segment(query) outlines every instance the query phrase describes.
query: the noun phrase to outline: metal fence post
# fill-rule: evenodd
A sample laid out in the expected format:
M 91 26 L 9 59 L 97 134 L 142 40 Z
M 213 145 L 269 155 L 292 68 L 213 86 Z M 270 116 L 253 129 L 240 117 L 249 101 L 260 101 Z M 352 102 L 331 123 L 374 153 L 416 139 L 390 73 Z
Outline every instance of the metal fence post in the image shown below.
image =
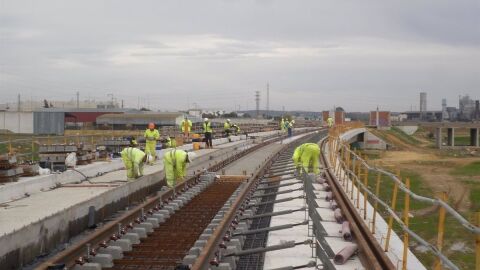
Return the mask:
M 385 252 L 387 252 L 389 248 L 389 245 L 391 234 L 393 223 L 393 217 L 391 214 L 389 217 L 388 224 L 388 228 L 385 245 Z M 395 182 L 392 197 L 391 208 L 394 212 L 396 207 L 397 194 L 398 190 L 398 186 L 397 182 Z
M 408 253 L 409 241 L 409 235 L 405 230 L 403 237 L 403 255 L 402 266 L 402 270 L 407 270 Z M 410 201 L 410 197 L 408 192 L 405 192 L 404 211 L 404 222 L 406 227 L 408 228 L 409 226 L 409 213 Z M 410 189 L 410 179 L 406 177 L 406 182 L 405 184 L 407 189 Z
M 376 218 L 377 213 L 378 209 L 378 202 L 376 199 L 374 205 L 374 210 L 372 220 L 372 234 L 375 234 Z M 378 199 L 379 197 L 380 188 L 381 180 L 381 173 L 379 172 L 377 172 L 377 177 L 376 181 L 375 194 Z
M 358 164 L 357 176 L 358 176 L 357 184 L 356 201 L 356 207 L 359 208 L 361 207 L 359 205 L 360 201 L 360 197 L 359 199 L 360 191 L 360 184 L 361 178 L 360 178 L 362 174 L 362 164 L 360 161 Z M 359 152 L 359 157 L 362 158 L 361 154 Z
M 363 195 L 364 197 L 364 220 L 368 219 L 367 218 L 367 203 L 368 195 L 367 191 L 368 185 L 368 177 L 369 171 L 367 167 L 365 167 L 364 176 L 364 183 L 365 187 Z M 366 157 L 365 158 L 366 160 Z
M 476 250 L 475 254 L 476 258 L 476 270 L 480 270 L 480 234 L 477 234 L 476 237 L 476 246 L 475 250 Z M 476 225 L 479 226 L 480 226 L 480 212 L 477 212 L 476 215 Z
M 441 252 L 443 248 L 444 232 L 445 219 L 446 213 L 445 208 L 441 207 L 439 209 L 438 236 L 437 234 L 437 249 Z M 437 258 L 436 261 L 434 269 L 437 270 L 441 270 L 442 266 L 441 262 L 439 258 Z M 446 192 L 442 192 L 439 199 L 443 201 L 447 201 L 448 197 L 446 196 L 448 196 Z

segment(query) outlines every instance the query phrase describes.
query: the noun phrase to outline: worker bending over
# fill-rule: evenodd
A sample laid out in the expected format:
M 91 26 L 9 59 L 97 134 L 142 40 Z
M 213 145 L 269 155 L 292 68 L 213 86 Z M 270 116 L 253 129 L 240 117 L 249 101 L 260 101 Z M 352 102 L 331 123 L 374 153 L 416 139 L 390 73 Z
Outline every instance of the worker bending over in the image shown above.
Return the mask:
M 301 145 L 296 148 L 292 157 L 295 166 L 297 170 L 297 172 L 303 167 L 306 173 L 312 172 L 319 175 L 319 162 L 320 148 L 318 144 L 312 143 L 306 143 Z
M 167 186 L 171 188 L 175 186 L 179 182 L 183 181 L 186 175 L 187 163 L 192 162 L 196 155 L 194 152 L 187 152 L 183 150 L 177 149 L 172 149 L 164 154 L 163 161 L 164 165 L 164 169 L 166 177 Z
M 329 128 L 333 127 L 334 121 L 332 117 L 328 117 L 327 119 L 327 123 Z
M 151 157 L 149 161 L 150 165 L 153 165 L 156 159 L 156 148 L 157 140 L 159 140 L 160 136 L 160 135 L 157 129 L 155 129 L 155 124 L 153 123 L 149 123 L 148 128 L 145 132 L 144 135 L 146 142 L 145 150 L 146 154 L 151 156 L 149 157 Z
M 224 129 L 225 137 L 229 139 L 230 142 L 230 139 L 231 127 L 230 119 L 227 119 L 224 123 Z
M 233 135 L 236 136 L 240 133 L 240 129 L 238 125 L 234 124 L 232 124 L 231 127 L 233 130 Z
M 210 120 L 207 118 L 204 119 L 203 127 L 203 131 L 204 131 L 206 147 L 204 148 L 213 148 L 212 143 L 213 130 L 211 124 Z
M 187 116 L 185 116 L 180 125 L 181 131 L 184 135 L 184 139 L 187 140 L 189 139 L 189 134 L 191 131 L 192 125 L 192 121 L 187 118 Z
M 138 148 L 138 145 L 135 139 L 131 138 L 130 141 L 130 146 L 122 150 L 121 157 L 125 166 L 127 170 L 127 179 L 135 179 L 141 177 L 143 174 L 143 167 L 146 160 L 146 154 Z

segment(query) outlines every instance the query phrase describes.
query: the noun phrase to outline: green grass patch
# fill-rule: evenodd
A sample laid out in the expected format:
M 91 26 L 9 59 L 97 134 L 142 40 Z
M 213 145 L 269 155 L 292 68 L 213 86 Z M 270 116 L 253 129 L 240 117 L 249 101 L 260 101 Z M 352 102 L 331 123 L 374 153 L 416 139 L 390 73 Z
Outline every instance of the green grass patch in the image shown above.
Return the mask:
M 468 136 L 455 136 L 455 140 L 454 142 L 456 146 L 466 146 L 470 145 L 470 137 Z
M 476 161 L 461 167 L 458 167 L 452 170 L 451 173 L 452 175 L 469 176 L 480 176 L 480 161 Z
M 407 134 L 398 128 L 393 126 L 389 132 L 390 133 L 406 143 L 413 145 L 418 145 L 422 143 L 414 137 Z
M 405 170 L 401 172 L 401 177 L 404 182 L 406 178 L 410 178 L 410 189 L 415 193 L 423 196 L 427 196 L 432 197 L 433 195 L 432 191 L 424 185 L 422 183 L 422 179 L 420 175 L 413 171 L 409 171 Z M 389 177 L 383 174 L 381 177 L 379 197 L 384 201 L 391 205 L 393 193 L 394 185 L 394 181 Z M 400 211 L 403 210 L 405 197 L 405 193 L 398 188 L 397 197 L 397 205 L 396 209 Z M 415 210 L 424 208 L 430 206 L 430 204 L 423 202 L 418 201 L 411 199 L 410 202 L 410 209 Z M 377 175 L 375 174 L 369 174 L 369 181 L 368 185 L 370 190 L 375 193 L 375 190 Z

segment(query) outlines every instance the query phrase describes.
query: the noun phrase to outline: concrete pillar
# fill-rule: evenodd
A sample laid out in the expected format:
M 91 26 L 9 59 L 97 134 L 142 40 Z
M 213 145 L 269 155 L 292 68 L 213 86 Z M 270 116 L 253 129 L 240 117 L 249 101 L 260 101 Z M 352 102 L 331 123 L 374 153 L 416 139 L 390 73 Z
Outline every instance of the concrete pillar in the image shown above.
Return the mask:
M 442 128 L 436 128 L 436 144 L 437 148 L 441 149 L 442 147 L 442 138 L 443 140 L 442 132 Z
M 455 146 L 455 141 L 454 128 L 447 128 L 447 145 L 452 147 Z
M 479 133 L 480 129 L 478 128 L 471 128 L 470 131 L 470 137 L 471 141 L 470 145 L 476 147 L 480 147 L 480 138 Z

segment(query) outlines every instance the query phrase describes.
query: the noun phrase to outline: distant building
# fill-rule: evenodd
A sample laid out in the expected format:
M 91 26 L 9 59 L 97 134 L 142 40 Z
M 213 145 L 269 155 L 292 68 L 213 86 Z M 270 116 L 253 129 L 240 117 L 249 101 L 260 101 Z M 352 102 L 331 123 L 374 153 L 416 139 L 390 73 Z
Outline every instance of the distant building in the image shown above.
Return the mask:
M 414 121 L 427 121 L 432 122 L 437 121 L 441 121 L 442 117 L 442 111 L 408 111 L 406 112 L 402 112 L 402 114 L 406 115 L 407 119 L 405 120 Z
M 447 111 L 447 101 L 444 97 L 444 99 L 442 99 L 442 121 L 444 121 L 450 119 L 449 116 L 448 112 Z
M 470 98 L 468 94 L 464 96 L 459 96 L 459 120 L 469 121 L 473 119 L 474 119 L 475 113 L 475 101 Z
M 390 111 L 371 111 L 370 114 L 369 125 L 371 126 L 375 126 L 380 128 L 383 127 L 390 127 L 391 125 Z
M 180 124 L 184 117 L 183 113 L 175 112 L 144 112 L 140 113 L 111 114 L 106 114 L 99 116 L 96 120 L 97 124 L 101 127 L 106 127 L 114 129 L 145 129 L 148 124 L 152 122 L 157 126 L 177 126 Z
M 427 93 L 425 92 L 421 92 L 420 95 L 420 109 L 421 117 L 419 117 L 423 120 L 425 116 L 425 112 L 427 111 Z

